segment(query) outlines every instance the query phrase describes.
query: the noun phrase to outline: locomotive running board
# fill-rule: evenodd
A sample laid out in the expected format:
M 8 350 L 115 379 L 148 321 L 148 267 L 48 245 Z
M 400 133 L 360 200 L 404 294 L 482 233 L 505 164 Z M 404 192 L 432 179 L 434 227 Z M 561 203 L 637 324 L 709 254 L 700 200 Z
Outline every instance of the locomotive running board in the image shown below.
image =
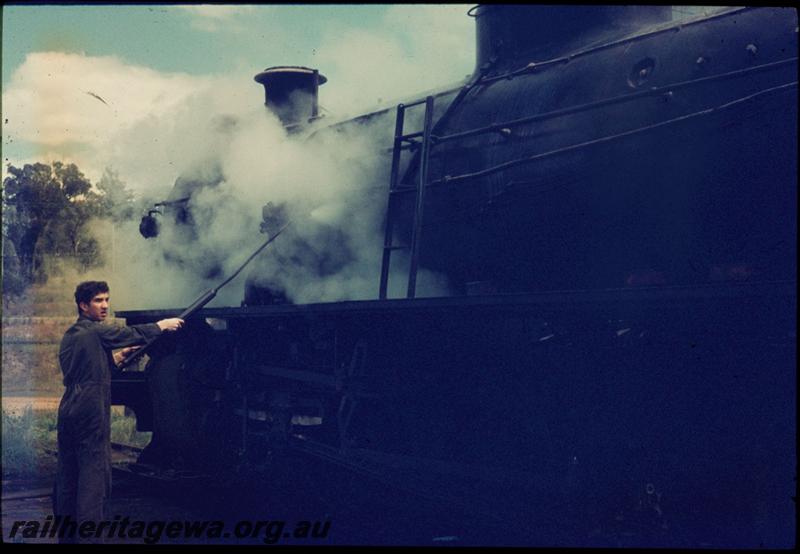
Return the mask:
M 264 306 L 205 308 L 198 313 L 200 317 L 225 319 L 258 318 L 349 313 L 389 312 L 396 311 L 400 313 L 424 310 L 470 310 L 478 308 L 499 309 L 537 309 L 547 307 L 563 307 L 566 302 L 574 306 L 597 303 L 612 304 L 663 301 L 715 299 L 755 299 L 763 297 L 778 297 L 797 298 L 797 281 L 774 281 L 765 282 L 637 287 L 614 289 L 550 291 L 531 293 L 511 293 L 480 296 L 430 297 L 412 299 L 360 300 L 310 304 L 289 304 Z M 129 325 L 169 317 L 179 310 L 160 309 L 156 310 L 134 310 L 117 312 L 117 316 L 126 319 Z

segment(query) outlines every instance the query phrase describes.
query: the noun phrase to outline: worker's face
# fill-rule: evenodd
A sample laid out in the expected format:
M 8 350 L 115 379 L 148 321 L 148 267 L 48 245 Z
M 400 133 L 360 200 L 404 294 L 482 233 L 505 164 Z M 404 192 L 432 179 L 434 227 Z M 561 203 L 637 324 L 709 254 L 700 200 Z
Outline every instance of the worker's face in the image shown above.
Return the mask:
M 109 293 L 105 292 L 106 293 L 99 293 L 93 297 L 89 303 L 81 302 L 80 307 L 83 315 L 95 321 L 102 321 L 107 317 L 109 308 Z

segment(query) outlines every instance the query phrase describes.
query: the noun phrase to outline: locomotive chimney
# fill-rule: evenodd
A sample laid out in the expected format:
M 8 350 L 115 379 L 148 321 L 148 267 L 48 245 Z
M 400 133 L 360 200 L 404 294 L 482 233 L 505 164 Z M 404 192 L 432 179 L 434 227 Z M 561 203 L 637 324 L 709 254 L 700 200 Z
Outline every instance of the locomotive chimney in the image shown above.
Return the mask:
M 264 86 L 265 94 L 265 106 L 276 114 L 285 126 L 310 121 L 318 116 L 318 87 L 326 82 L 326 78 L 315 69 L 299 66 L 277 66 L 266 69 L 255 76 L 254 80 Z
M 476 18 L 477 44 L 477 71 L 491 63 L 505 63 L 523 56 L 534 57 L 541 60 L 564 53 L 570 45 L 605 38 L 615 38 L 645 25 L 671 21 L 671 6 L 637 6 L 619 5 L 611 6 L 589 5 L 515 5 L 487 4 L 473 7 L 469 13 Z

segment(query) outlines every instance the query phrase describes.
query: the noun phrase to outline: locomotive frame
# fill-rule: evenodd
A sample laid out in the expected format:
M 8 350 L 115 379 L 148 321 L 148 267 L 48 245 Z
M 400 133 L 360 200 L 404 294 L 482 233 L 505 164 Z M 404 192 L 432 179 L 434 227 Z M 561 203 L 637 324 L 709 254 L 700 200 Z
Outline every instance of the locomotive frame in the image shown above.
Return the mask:
M 134 408 L 139 429 L 155 432 L 141 462 L 222 474 L 243 465 L 268 471 L 291 450 L 481 514 L 534 529 L 543 543 L 582 545 L 626 519 L 648 545 L 785 545 L 793 543 L 796 458 L 796 67 L 797 19 L 782 9 L 734 9 L 687 22 L 666 24 L 577 50 L 567 43 L 542 48 L 500 40 L 518 8 L 483 6 L 484 29 L 479 28 L 479 67 L 464 88 L 439 93 L 422 132 L 403 134 L 402 112 L 396 126 L 390 193 L 387 228 L 379 299 L 299 305 L 283 304 L 205 309 L 187 322 L 185 334 L 161 340 L 144 372 L 125 372 L 112 379 L 113 402 Z M 408 299 L 386 299 L 388 267 L 396 241 L 412 246 Z M 453 275 L 457 295 L 414 299 L 415 263 Z M 154 321 L 179 310 L 119 312 L 130 324 Z M 416 149 L 408 169 L 400 173 L 398 155 L 416 138 Z M 624 80 L 604 80 L 601 70 L 624 60 Z M 615 232 L 600 229 L 599 221 L 612 222 Z M 530 52 L 550 56 L 532 64 Z M 338 125 L 359 125 L 368 115 Z M 697 263 L 705 251 L 717 258 Z

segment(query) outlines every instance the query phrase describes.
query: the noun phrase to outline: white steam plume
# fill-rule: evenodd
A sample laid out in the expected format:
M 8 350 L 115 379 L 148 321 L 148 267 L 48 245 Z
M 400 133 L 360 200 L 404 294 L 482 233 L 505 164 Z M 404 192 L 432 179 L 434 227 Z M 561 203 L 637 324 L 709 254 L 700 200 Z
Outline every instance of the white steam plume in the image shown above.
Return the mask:
M 225 179 L 217 186 L 197 190 L 190 201 L 198 238 L 188 247 L 180 237 L 187 229 L 173 226 L 170 214 L 162 217 L 162 234 L 155 240 L 143 240 L 138 231 L 139 218 L 122 224 L 98 223 L 98 238 L 103 242 L 107 266 L 87 273 L 110 282 L 116 309 L 181 307 L 231 273 L 266 237 L 259 233 L 262 206 L 268 202 L 285 203 L 296 219 L 291 228 L 253 262 L 266 282 L 285 288 L 291 300 L 305 302 L 376 297 L 388 184 L 388 156 L 382 160 L 375 154 L 391 145 L 393 113 L 353 132 L 332 132 L 309 141 L 287 136 L 279 122 L 263 108 L 263 91 L 253 81 L 253 74 L 268 65 L 294 64 L 293 60 L 266 58 L 254 66 L 226 75 L 194 75 L 162 72 L 129 63 L 117 57 L 57 52 L 32 52 L 15 71 L 3 92 L 4 144 L 25 145 L 15 157 L 10 148 L 7 161 L 18 166 L 28 162 L 74 161 L 95 184 L 106 167 L 113 168 L 141 202 L 167 200 L 178 177 L 219 170 Z M 443 87 L 461 79 L 472 69 L 474 57 L 474 22 L 464 14 L 468 6 L 432 6 L 392 7 L 369 33 L 357 27 L 333 28 L 320 41 L 314 63 L 330 80 L 320 91 L 320 101 L 329 120 L 347 113 L 361 114 L 378 101 L 401 100 L 423 90 Z M 394 296 L 403 296 L 406 279 L 402 253 L 395 253 L 390 288 Z M 242 299 L 243 275 L 221 292 L 214 305 L 237 306 Z M 419 295 L 443 293 L 442 279 L 420 272 Z M 206 279 L 197 269 L 213 259 L 219 264 L 219 275 Z M 330 261 L 338 241 L 346 246 L 347 255 Z
M 219 125 L 220 115 L 205 110 L 205 125 L 200 125 L 193 110 L 176 113 L 173 126 L 177 134 L 164 138 L 180 142 L 182 133 L 193 125 L 200 128 L 188 140 L 195 144 L 193 159 L 187 156 L 185 171 L 193 167 L 218 167 L 223 179 L 220 183 L 192 188 L 188 205 L 195 227 L 175 225 L 170 210 L 161 217 L 161 232 L 157 238 L 144 240 L 138 233 L 138 219 L 115 229 L 115 305 L 128 308 L 181 307 L 231 274 L 266 237 L 259 232 L 262 206 L 269 202 L 286 207 L 293 225 L 263 253 L 244 274 L 256 272 L 259 282 L 285 291 L 289 300 L 301 303 L 376 298 L 383 237 L 382 220 L 387 198 L 389 156 L 384 151 L 390 143 L 394 115 L 388 114 L 370 123 L 321 131 L 310 138 L 289 136 L 275 117 L 259 105 L 236 114 L 225 114 L 225 125 Z M 213 305 L 237 306 L 242 299 L 243 277 L 222 291 Z M 419 275 L 420 295 L 445 294 L 441 278 L 423 272 Z M 406 279 L 402 262 L 396 264 L 396 273 L 390 280 L 396 295 L 400 295 Z M 221 271 L 211 277 L 206 270 L 216 265 Z M 192 241 L 185 236 L 194 233 Z

